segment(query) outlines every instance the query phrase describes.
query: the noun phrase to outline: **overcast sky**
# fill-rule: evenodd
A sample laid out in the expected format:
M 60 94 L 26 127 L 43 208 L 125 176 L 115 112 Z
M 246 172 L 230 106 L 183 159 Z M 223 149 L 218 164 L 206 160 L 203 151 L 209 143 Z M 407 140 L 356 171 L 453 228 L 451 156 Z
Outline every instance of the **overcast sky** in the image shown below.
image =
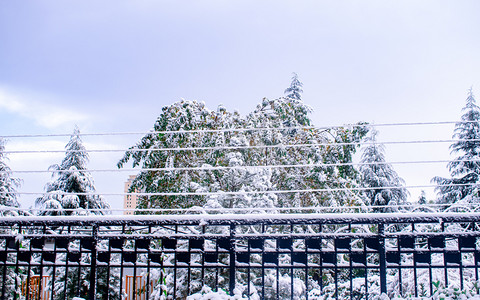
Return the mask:
M 205 101 L 210 110 L 221 104 L 246 115 L 263 97 L 274 98 L 281 96 L 290 82 L 292 72 L 296 72 L 304 85 L 303 100 L 313 108 L 314 126 L 334 125 L 364 121 L 375 123 L 458 121 L 469 87 L 480 96 L 480 2 L 475 0 L 349 1 L 152 1 L 148 0 L 130 1 L 16 1 L 0 0 L 0 135 L 70 133 L 76 123 L 84 133 L 103 132 L 148 131 L 163 107 L 181 99 Z M 379 140 L 449 139 L 454 126 L 421 126 L 423 127 L 380 128 Z M 387 146 L 387 158 L 391 161 L 448 159 L 448 144 L 438 144 L 433 147 L 419 146 L 407 148 Z M 395 168 L 409 185 L 428 184 L 433 175 L 448 176 L 444 165 L 400 166 Z M 51 164 L 60 162 L 62 154 L 27 155 L 11 154 L 9 164 L 15 170 L 45 170 Z M 62 149 L 69 138 L 25 139 L 10 138 L 6 150 L 31 149 Z M 128 174 L 94 174 L 99 192 L 123 192 L 123 183 Z M 139 137 L 130 136 L 121 138 L 83 138 L 87 147 L 116 149 L 132 145 Z M 41 192 L 49 176 L 17 174 L 25 179 L 21 192 Z M 91 168 L 113 168 L 121 154 L 91 155 Z M 121 208 L 121 198 L 109 198 L 113 208 Z M 32 197 L 22 197 L 24 207 L 32 204 Z M 418 191 L 411 191 L 415 198 Z

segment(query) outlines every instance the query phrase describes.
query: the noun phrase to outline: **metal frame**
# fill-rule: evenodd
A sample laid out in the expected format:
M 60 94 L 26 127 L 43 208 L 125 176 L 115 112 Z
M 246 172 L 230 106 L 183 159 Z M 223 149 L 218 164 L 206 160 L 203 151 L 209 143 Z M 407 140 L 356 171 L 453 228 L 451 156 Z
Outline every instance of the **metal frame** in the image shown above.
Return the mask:
M 233 294 L 237 287 L 247 298 L 256 294 L 263 299 L 295 299 L 301 297 L 312 299 L 319 294 L 337 298 L 367 299 L 367 295 L 386 293 L 391 296 L 431 296 L 441 287 L 459 283 L 459 290 L 476 288 L 480 263 L 480 213 L 450 213 L 409 215 L 405 214 L 246 215 L 120 216 L 86 217 L 37 217 L 1 218 L 0 226 L 0 299 L 32 299 L 31 294 L 23 291 L 36 290 L 36 298 L 69 299 L 72 295 L 89 299 L 118 299 L 126 290 L 137 291 L 137 298 L 130 293 L 125 299 L 148 299 L 153 295 L 163 294 L 170 299 L 181 299 L 200 290 L 204 285 Z M 49 280 L 38 287 L 29 287 L 35 275 Z M 137 280 L 126 281 L 127 276 Z

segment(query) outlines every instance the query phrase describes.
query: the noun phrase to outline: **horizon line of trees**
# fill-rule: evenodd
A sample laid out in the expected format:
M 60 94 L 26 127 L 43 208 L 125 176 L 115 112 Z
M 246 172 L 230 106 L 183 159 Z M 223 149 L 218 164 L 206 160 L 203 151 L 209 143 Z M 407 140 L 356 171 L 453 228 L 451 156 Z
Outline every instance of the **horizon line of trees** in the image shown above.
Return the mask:
M 259 208 L 325 206 L 386 206 L 372 210 L 379 212 L 396 212 L 395 206 L 407 204 L 409 195 L 403 180 L 386 160 L 384 146 L 376 141 L 377 131 L 364 123 L 336 128 L 319 129 L 315 128 L 297 129 L 313 125 L 309 115 L 313 111 L 301 99 L 303 85 L 294 72 L 291 84 L 285 91 L 285 97 L 272 100 L 264 98 L 251 113 L 243 117 L 237 112 L 230 112 L 221 105 L 214 111 L 208 109 L 203 102 L 181 100 L 163 108 L 153 127 L 154 132 L 171 131 L 179 133 L 167 134 L 147 134 L 127 151 L 117 165 L 119 169 L 131 162 L 133 167 L 142 166 L 129 190 L 150 193 L 202 193 L 203 195 L 186 197 L 157 195 L 140 198 L 137 208 Z M 49 167 L 53 171 L 52 180 L 45 185 L 45 193 L 35 201 L 41 215 L 67 215 L 104 214 L 111 206 L 100 196 L 96 195 L 93 178 L 87 168 L 88 154 L 82 142 L 79 130 L 76 126 L 66 148 L 66 154 L 61 163 Z M 453 138 L 458 139 L 450 147 L 451 153 L 458 156 L 447 165 L 451 178 L 433 177 L 432 182 L 436 184 L 437 203 L 443 204 L 464 203 L 478 203 L 479 197 L 478 183 L 480 179 L 480 110 L 470 88 L 460 122 L 456 123 Z M 0 139 L 0 206 L 20 208 L 16 191 L 21 183 L 20 179 L 12 177 L 12 170 L 8 167 L 4 153 L 5 141 Z M 223 170 L 163 171 L 150 171 L 145 169 L 202 167 L 231 167 Z M 313 164 L 321 166 L 310 168 L 251 168 L 251 166 L 280 165 L 292 165 Z M 353 167 L 352 161 L 361 141 L 365 141 L 358 168 Z M 330 144 L 325 147 L 256 147 L 276 145 L 302 145 L 306 144 Z M 195 151 L 138 151 L 179 147 L 184 148 L 202 148 Z M 261 193 L 272 190 L 314 190 L 308 193 Z M 242 129 L 247 128 L 266 128 L 270 130 L 234 131 L 220 131 L 224 129 Z M 226 194 L 204 195 L 220 190 Z M 426 203 L 424 192 L 418 202 Z M 187 130 L 198 130 L 188 134 Z M 200 130 L 218 130 L 205 132 Z

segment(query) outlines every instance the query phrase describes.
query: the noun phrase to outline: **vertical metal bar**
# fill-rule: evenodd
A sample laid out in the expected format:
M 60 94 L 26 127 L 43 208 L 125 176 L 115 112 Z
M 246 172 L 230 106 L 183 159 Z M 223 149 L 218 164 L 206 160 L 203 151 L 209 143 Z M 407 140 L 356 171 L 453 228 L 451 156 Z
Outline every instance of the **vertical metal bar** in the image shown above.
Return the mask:
M 398 267 L 399 285 L 399 292 L 401 296 L 402 294 L 402 289 L 403 291 L 402 284 L 403 286 L 402 276 L 401 259 L 401 255 L 402 255 L 400 243 L 400 239 L 397 235 L 397 240 L 396 238 L 397 244 L 397 249 L 399 257 Z
M 84 295 L 81 295 L 82 291 L 81 289 L 82 285 L 81 276 L 81 272 L 82 270 L 81 265 L 83 250 L 81 246 L 81 239 L 78 240 L 79 244 L 79 254 L 80 256 L 78 264 L 78 268 L 77 277 L 78 275 L 77 285 L 76 296 L 79 297 Z
M 334 267 L 335 273 L 334 271 L 335 275 L 334 281 L 335 283 L 335 299 L 339 300 L 338 287 L 338 257 L 337 246 L 336 248 L 334 244 L 335 265 Z
M 230 235 L 229 256 L 230 261 L 229 268 L 229 289 L 230 295 L 234 295 L 235 285 L 236 264 L 235 249 L 235 242 L 236 228 L 234 224 L 230 224 Z M 248 281 L 248 290 L 250 285 Z
M 68 285 L 68 262 L 69 264 L 68 255 L 69 241 L 68 239 L 67 246 L 67 250 L 65 254 L 65 272 L 64 291 L 64 295 L 63 299 L 65 300 L 67 299 Z M 71 225 L 67 225 L 67 231 L 70 236 L 71 230 Z
M 13 275 L 14 284 L 15 288 L 14 293 L 14 299 L 20 298 L 18 297 L 22 295 L 18 295 L 17 292 L 18 288 L 17 283 L 17 278 L 15 277 L 19 276 L 19 257 L 18 259 L 19 252 L 18 254 L 19 248 L 19 244 L 17 247 L 17 242 L 15 238 L 15 243 L 16 259 L 15 268 L 15 272 Z M 21 226 L 19 226 L 19 233 L 21 233 Z
M 387 281 L 386 262 L 386 258 L 385 241 L 384 224 L 379 222 L 378 227 L 379 248 L 380 270 L 380 283 L 381 293 L 387 293 Z
M 251 280 L 250 269 L 250 256 L 251 252 L 250 248 L 250 244 L 247 240 L 247 256 L 249 261 L 247 263 L 247 291 L 248 297 L 250 297 L 251 291 L 250 284 Z
M 175 248 L 174 251 L 174 281 L 173 292 L 173 296 L 174 300 L 176 298 L 177 276 L 177 252 Z M 176 223 L 175 228 L 175 235 L 178 236 L 178 226 Z M 189 286 L 189 283 L 188 284 Z
M 163 253 L 161 257 L 160 260 L 160 293 L 161 295 L 165 294 L 165 296 L 167 296 L 168 290 L 165 286 L 165 290 L 163 287 L 164 287 L 163 283 L 164 283 L 165 274 L 164 263 L 164 259 Z M 163 250 L 162 253 L 164 252 L 165 248 L 164 249 L 163 241 L 161 245 L 161 246 Z
M 147 254 L 147 268 L 146 287 L 146 299 L 149 299 L 150 287 L 150 259 L 151 245 L 153 241 L 150 241 L 149 245 L 148 243 Z M 148 235 L 152 234 L 151 233 L 151 229 L 152 225 L 148 225 Z
M 96 251 L 97 241 L 98 225 L 93 223 L 92 228 L 92 237 L 93 237 L 91 253 L 91 261 L 90 276 L 89 280 L 90 282 L 90 286 L 88 296 L 90 300 L 95 300 L 96 298 L 96 269 L 97 249 Z
M 41 295 L 43 292 L 43 252 L 45 249 L 45 247 L 43 247 L 40 253 L 40 270 L 39 275 L 38 294 L 37 299 L 40 300 Z M 43 230 L 42 234 L 44 238 L 45 237 L 44 241 L 46 242 L 46 225 L 43 225 Z
M 353 272 L 352 255 L 351 248 L 350 246 L 349 253 L 349 271 L 350 289 L 350 298 L 353 298 L 353 294 L 352 296 L 353 290 Z M 351 224 L 348 224 L 348 232 L 351 233 Z
M 26 300 L 29 300 L 30 296 L 30 281 L 31 263 L 29 262 L 28 261 L 27 276 L 25 285 L 26 289 L 25 287 Z M 32 244 L 30 240 L 30 246 L 29 248 L 31 253 L 33 254 L 32 249 Z M 3 299 L 4 299 L 3 295 L 2 298 Z M 5 282 L 4 283 L 5 285 Z M 22 287 L 23 289 L 23 286 Z
M 293 255 L 293 245 L 292 243 L 291 252 L 291 264 L 290 288 L 291 300 L 293 300 L 294 283 L 293 278 L 294 280 L 294 271 L 293 264 L 294 266 Z M 294 228 L 293 224 L 291 222 L 290 227 L 290 234 L 293 234 Z M 263 281 L 262 284 L 264 285 Z M 293 244 L 293 241 L 292 242 Z
M 206 253 L 203 251 L 205 250 L 205 246 L 204 246 L 200 255 L 201 255 L 201 267 L 202 265 L 201 272 L 201 281 L 203 287 L 205 284 L 205 255 L 202 255 L 202 253 Z M 205 242 L 204 236 L 206 231 L 205 226 L 205 225 L 201 225 L 202 229 L 202 236 L 203 234 L 202 240 L 203 238 Z
M 219 267 L 218 262 L 215 268 L 215 292 L 218 292 L 219 273 Z M 219 249 L 219 241 L 217 238 L 216 243 L 216 247 L 217 257 L 220 258 Z M 220 260 L 217 261 L 220 262 Z
M 412 253 L 413 264 L 414 274 L 414 291 L 415 297 L 418 297 L 418 290 L 417 283 L 418 285 L 417 278 L 417 264 L 415 263 L 414 256 L 416 254 Z M 413 221 L 411 224 L 411 232 L 414 233 L 415 231 L 415 224 Z M 414 252 L 416 247 L 415 242 L 415 237 L 414 239 L 414 243 L 413 248 L 414 246 Z
M 321 253 L 319 258 L 321 260 L 319 261 L 320 265 L 320 272 L 319 279 L 320 291 L 323 292 L 323 265 Z M 319 247 L 320 253 L 323 251 L 322 250 L 323 239 L 319 239 Z M 322 230 L 322 224 L 319 224 L 319 229 L 318 231 L 321 236 Z
M 190 245 L 191 239 L 189 239 L 188 242 L 188 257 L 190 258 L 187 262 L 187 295 L 191 294 L 190 293 L 191 279 L 191 264 L 192 254 Z
M 261 268 L 262 270 L 262 299 L 265 299 L 265 272 L 264 253 L 265 241 L 262 236 L 263 241 L 262 242 L 262 247 L 260 256 L 262 260 Z M 261 227 L 262 229 L 261 231 L 262 235 L 265 234 L 265 223 L 262 223 Z
M 110 288 L 110 263 L 107 263 L 107 268 L 106 283 L 106 287 L 104 293 L 104 299 L 107 300 L 110 298 L 109 292 Z M 108 252 L 110 256 L 111 257 L 112 257 L 111 252 L 111 245 L 110 240 L 106 240 L 108 243 Z
M 279 293 L 280 289 L 279 284 L 279 275 L 280 271 L 279 260 L 276 262 L 278 262 L 276 266 L 276 299 L 278 300 L 279 298 Z M 276 247 L 277 257 L 281 256 L 280 255 L 279 243 L 279 239 L 277 239 L 276 242 Z
M 304 240 L 306 261 L 305 270 L 305 299 L 308 300 L 308 289 L 309 291 L 308 284 L 308 279 L 309 263 L 308 248 L 306 244 L 306 237 Z
M 2 284 L 2 291 L 1 298 L 4 299 L 5 299 L 6 293 L 6 278 L 7 268 L 8 258 L 7 245 L 5 245 L 6 256 L 7 256 L 3 265 Z
M 123 262 L 124 258 L 123 256 L 124 252 L 123 245 L 124 241 L 122 239 L 122 249 L 120 249 L 121 253 L 120 251 L 120 289 L 119 294 L 122 295 L 123 295 L 123 283 L 124 279 L 123 274 Z M 123 224 L 121 234 L 122 232 L 122 237 L 125 233 L 125 224 Z M 126 277 L 125 279 L 125 284 L 126 282 Z
M 55 287 L 56 269 L 56 265 L 57 245 L 56 240 L 53 240 L 53 244 L 54 250 L 53 254 L 55 259 L 54 260 L 52 269 L 51 282 L 51 295 L 50 299 L 52 300 L 54 299 Z
M 368 269 L 369 271 L 368 264 L 367 251 L 367 247 L 365 239 L 364 240 L 364 245 L 363 243 L 364 248 L 364 252 L 366 256 L 364 272 L 365 284 L 365 294 L 368 295 Z
M 135 260 L 133 263 L 133 269 L 132 288 L 132 293 L 133 299 L 131 300 L 136 300 L 137 298 L 137 286 L 136 281 L 137 283 L 137 278 L 136 274 L 137 268 L 136 260 L 137 254 L 137 239 L 135 239 L 133 240 L 134 244 L 134 252 Z M 134 230 L 131 231 L 134 232 Z

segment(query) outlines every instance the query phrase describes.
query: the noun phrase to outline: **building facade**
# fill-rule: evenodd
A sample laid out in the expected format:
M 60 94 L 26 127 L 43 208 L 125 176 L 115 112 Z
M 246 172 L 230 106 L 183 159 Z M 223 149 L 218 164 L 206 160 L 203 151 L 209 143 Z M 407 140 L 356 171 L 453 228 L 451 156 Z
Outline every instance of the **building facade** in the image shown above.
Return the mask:
M 124 195 L 124 215 L 133 215 L 134 213 L 134 209 L 136 208 L 137 204 L 138 196 L 136 195 L 128 195 L 129 191 L 130 188 L 136 176 L 134 175 L 130 175 L 125 185 L 124 191 L 126 195 Z

